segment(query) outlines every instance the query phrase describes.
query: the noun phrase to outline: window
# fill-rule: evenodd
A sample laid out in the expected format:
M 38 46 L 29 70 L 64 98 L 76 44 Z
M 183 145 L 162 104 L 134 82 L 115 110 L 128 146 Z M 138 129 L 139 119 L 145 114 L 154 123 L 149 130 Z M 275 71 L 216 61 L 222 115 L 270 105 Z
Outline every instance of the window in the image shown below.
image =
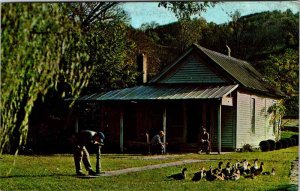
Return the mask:
M 255 99 L 253 98 L 251 98 L 250 103 L 250 109 L 251 123 L 251 131 L 254 135 L 255 133 Z

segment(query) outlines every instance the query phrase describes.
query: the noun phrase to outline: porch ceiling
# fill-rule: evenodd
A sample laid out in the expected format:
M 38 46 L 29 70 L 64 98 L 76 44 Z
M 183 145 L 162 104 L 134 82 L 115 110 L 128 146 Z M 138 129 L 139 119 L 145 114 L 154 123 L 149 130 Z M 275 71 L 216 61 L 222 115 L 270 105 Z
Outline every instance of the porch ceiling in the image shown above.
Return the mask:
M 200 87 L 184 86 L 178 87 L 152 86 L 139 86 L 131 88 L 127 88 L 118 90 L 110 91 L 104 94 L 94 94 L 80 97 L 77 101 L 114 101 L 112 100 L 120 101 L 125 100 L 123 101 L 129 100 L 127 101 L 134 100 L 173 100 L 196 99 L 209 99 L 220 98 L 229 94 L 239 86 L 235 84 L 235 85 L 214 86 Z

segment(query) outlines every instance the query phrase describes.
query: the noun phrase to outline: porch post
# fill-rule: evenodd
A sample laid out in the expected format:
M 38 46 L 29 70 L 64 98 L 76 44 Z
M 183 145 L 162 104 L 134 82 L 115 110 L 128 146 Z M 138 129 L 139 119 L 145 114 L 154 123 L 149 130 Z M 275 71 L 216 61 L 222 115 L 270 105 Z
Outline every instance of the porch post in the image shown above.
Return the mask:
M 121 110 L 120 115 L 120 151 L 123 152 L 123 141 L 124 143 L 123 136 L 123 119 L 124 115 L 123 110 Z
M 205 126 L 208 124 L 206 122 L 206 104 L 204 101 L 202 104 L 202 126 L 206 128 L 207 129 L 209 128 Z M 201 131 L 201 127 L 200 125 L 200 129 Z
M 166 107 L 165 105 L 163 112 L 163 131 L 165 132 L 165 136 L 163 138 L 163 142 L 166 143 L 166 133 L 167 135 L 166 130 Z M 166 153 L 166 144 L 164 148 L 164 150 L 165 148 L 164 153 Z
M 77 134 L 79 130 L 78 125 L 79 121 L 78 123 L 79 120 L 77 115 L 76 117 L 75 122 L 75 133 Z
M 221 115 L 222 107 L 221 102 L 219 102 L 218 109 L 218 125 L 217 123 L 218 127 L 218 152 L 220 155 L 221 151 Z

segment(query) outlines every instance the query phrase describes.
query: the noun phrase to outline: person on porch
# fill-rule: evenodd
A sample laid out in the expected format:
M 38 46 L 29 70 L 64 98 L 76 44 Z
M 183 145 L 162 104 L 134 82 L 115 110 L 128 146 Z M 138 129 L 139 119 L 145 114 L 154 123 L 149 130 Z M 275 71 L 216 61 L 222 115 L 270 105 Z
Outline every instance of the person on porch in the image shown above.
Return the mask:
M 159 133 L 152 138 L 151 143 L 151 149 L 153 154 L 165 154 L 165 143 L 163 143 L 162 139 L 165 135 L 164 131 L 159 131 Z
M 198 153 L 200 154 L 204 151 L 207 153 L 205 154 L 210 154 L 210 148 L 209 133 L 205 130 L 207 129 L 202 126 L 201 130 L 202 128 L 199 138 L 199 148 Z

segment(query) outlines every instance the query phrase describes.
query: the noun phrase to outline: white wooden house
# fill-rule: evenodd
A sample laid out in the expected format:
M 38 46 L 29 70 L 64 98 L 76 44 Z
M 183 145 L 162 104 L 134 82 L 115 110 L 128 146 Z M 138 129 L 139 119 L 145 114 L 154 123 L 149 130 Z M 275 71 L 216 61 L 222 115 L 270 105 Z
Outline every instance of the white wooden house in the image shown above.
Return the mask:
M 261 140 L 275 139 L 278 129 L 271 120 L 271 116 L 267 111 L 270 106 L 283 97 L 283 94 L 270 86 L 260 73 L 255 70 L 248 62 L 224 55 L 194 44 L 173 63 L 169 65 L 160 73 L 150 81 L 140 86 L 111 91 L 104 94 L 94 94 L 81 97 L 78 101 L 91 101 L 97 103 L 100 109 L 99 124 L 96 128 L 105 132 L 107 136 L 107 144 L 122 151 L 129 151 L 140 147 L 141 143 L 145 142 L 145 132 L 157 132 L 163 129 L 166 133 L 165 140 L 169 143 L 168 147 L 169 151 L 196 150 L 201 126 L 205 126 L 210 133 L 212 149 L 219 152 L 227 150 L 241 149 L 245 144 L 249 144 L 257 148 Z

